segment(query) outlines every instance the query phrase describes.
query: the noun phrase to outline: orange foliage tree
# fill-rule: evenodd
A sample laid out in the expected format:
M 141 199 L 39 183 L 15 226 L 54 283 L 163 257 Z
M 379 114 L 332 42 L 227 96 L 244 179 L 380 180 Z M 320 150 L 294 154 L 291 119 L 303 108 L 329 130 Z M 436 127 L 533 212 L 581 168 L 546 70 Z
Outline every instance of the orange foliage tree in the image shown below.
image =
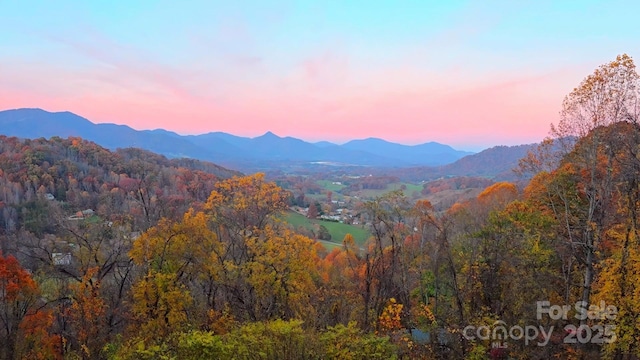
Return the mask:
M 55 356 L 55 345 L 57 345 L 56 339 L 47 332 L 54 319 L 49 312 L 39 311 L 37 306 L 40 292 L 36 283 L 27 271 L 21 267 L 17 260 L 12 256 L 3 257 L 0 253 L 0 353 L 4 359 L 31 358 L 50 358 Z

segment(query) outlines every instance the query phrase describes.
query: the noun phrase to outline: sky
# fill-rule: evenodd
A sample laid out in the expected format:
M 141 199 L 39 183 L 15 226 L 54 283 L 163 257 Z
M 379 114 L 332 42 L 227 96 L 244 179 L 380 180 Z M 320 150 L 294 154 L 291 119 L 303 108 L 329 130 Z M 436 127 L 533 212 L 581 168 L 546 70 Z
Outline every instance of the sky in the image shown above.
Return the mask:
M 201 134 L 218 130 L 250 138 L 271 131 L 281 136 L 291 136 L 310 141 L 325 140 L 340 143 L 353 139 L 375 137 L 410 145 L 436 140 L 462 150 L 476 151 L 496 145 L 513 145 L 537 142 L 547 136 L 551 123 L 557 123 L 563 98 L 596 68 L 622 54 L 639 55 L 640 29 L 637 25 L 640 1 L 454 1 L 347 1 L 188 1 L 113 0 L 107 1 L 28 1 L 0 0 L 0 110 L 28 107 L 56 111 L 71 111 L 97 123 L 127 124 L 135 129 L 166 129 L 182 134 Z

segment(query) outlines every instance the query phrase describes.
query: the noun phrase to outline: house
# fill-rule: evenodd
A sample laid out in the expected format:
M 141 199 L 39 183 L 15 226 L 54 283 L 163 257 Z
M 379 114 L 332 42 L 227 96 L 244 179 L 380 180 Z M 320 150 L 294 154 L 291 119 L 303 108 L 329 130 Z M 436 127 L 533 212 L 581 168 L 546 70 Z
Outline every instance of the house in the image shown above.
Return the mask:
M 54 195 L 50 193 L 46 193 L 45 195 L 45 199 L 51 201 L 55 200 L 55 196 Z
M 70 216 L 66 219 L 71 220 L 80 220 L 93 216 L 95 212 L 91 209 L 85 209 L 87 210 L 79 211 L 73 215 Z
M 52 258 L 54 266 L 63 266 L 70 265 L 71 263 L 72 257 L 71 253 L 52 253 Z

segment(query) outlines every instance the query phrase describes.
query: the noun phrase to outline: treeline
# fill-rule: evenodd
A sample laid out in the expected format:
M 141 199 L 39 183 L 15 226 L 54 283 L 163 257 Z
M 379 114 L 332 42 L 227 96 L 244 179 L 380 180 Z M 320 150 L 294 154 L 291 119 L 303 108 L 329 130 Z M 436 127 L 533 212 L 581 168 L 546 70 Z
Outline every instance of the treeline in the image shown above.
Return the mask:
M 428 182 L 423 185 L 422 195 L 427 195 L 449 190 L 471 189 L 476 188 L 486 188 L 495 182 L 486 178 L 472 177 L 453 177 L 449 178 L 440 179 Z

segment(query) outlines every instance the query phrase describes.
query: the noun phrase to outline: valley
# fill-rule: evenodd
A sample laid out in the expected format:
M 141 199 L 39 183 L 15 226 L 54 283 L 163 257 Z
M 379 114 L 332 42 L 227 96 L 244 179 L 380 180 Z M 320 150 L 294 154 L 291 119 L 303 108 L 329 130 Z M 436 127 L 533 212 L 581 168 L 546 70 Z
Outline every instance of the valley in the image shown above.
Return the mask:
M 611 53 L 619 47 L 637 48 L 637 5 L 603 1 L 580 6 L 566 2 L 402 2 L 124 2 L 58 2 L 0 1 L 3 26 L 0 56 L 0 360 L 229 360 L 422 359 L 426 360 L 595 359 L 626 360 L 640 359 L 640 74 L 631 55 Z

